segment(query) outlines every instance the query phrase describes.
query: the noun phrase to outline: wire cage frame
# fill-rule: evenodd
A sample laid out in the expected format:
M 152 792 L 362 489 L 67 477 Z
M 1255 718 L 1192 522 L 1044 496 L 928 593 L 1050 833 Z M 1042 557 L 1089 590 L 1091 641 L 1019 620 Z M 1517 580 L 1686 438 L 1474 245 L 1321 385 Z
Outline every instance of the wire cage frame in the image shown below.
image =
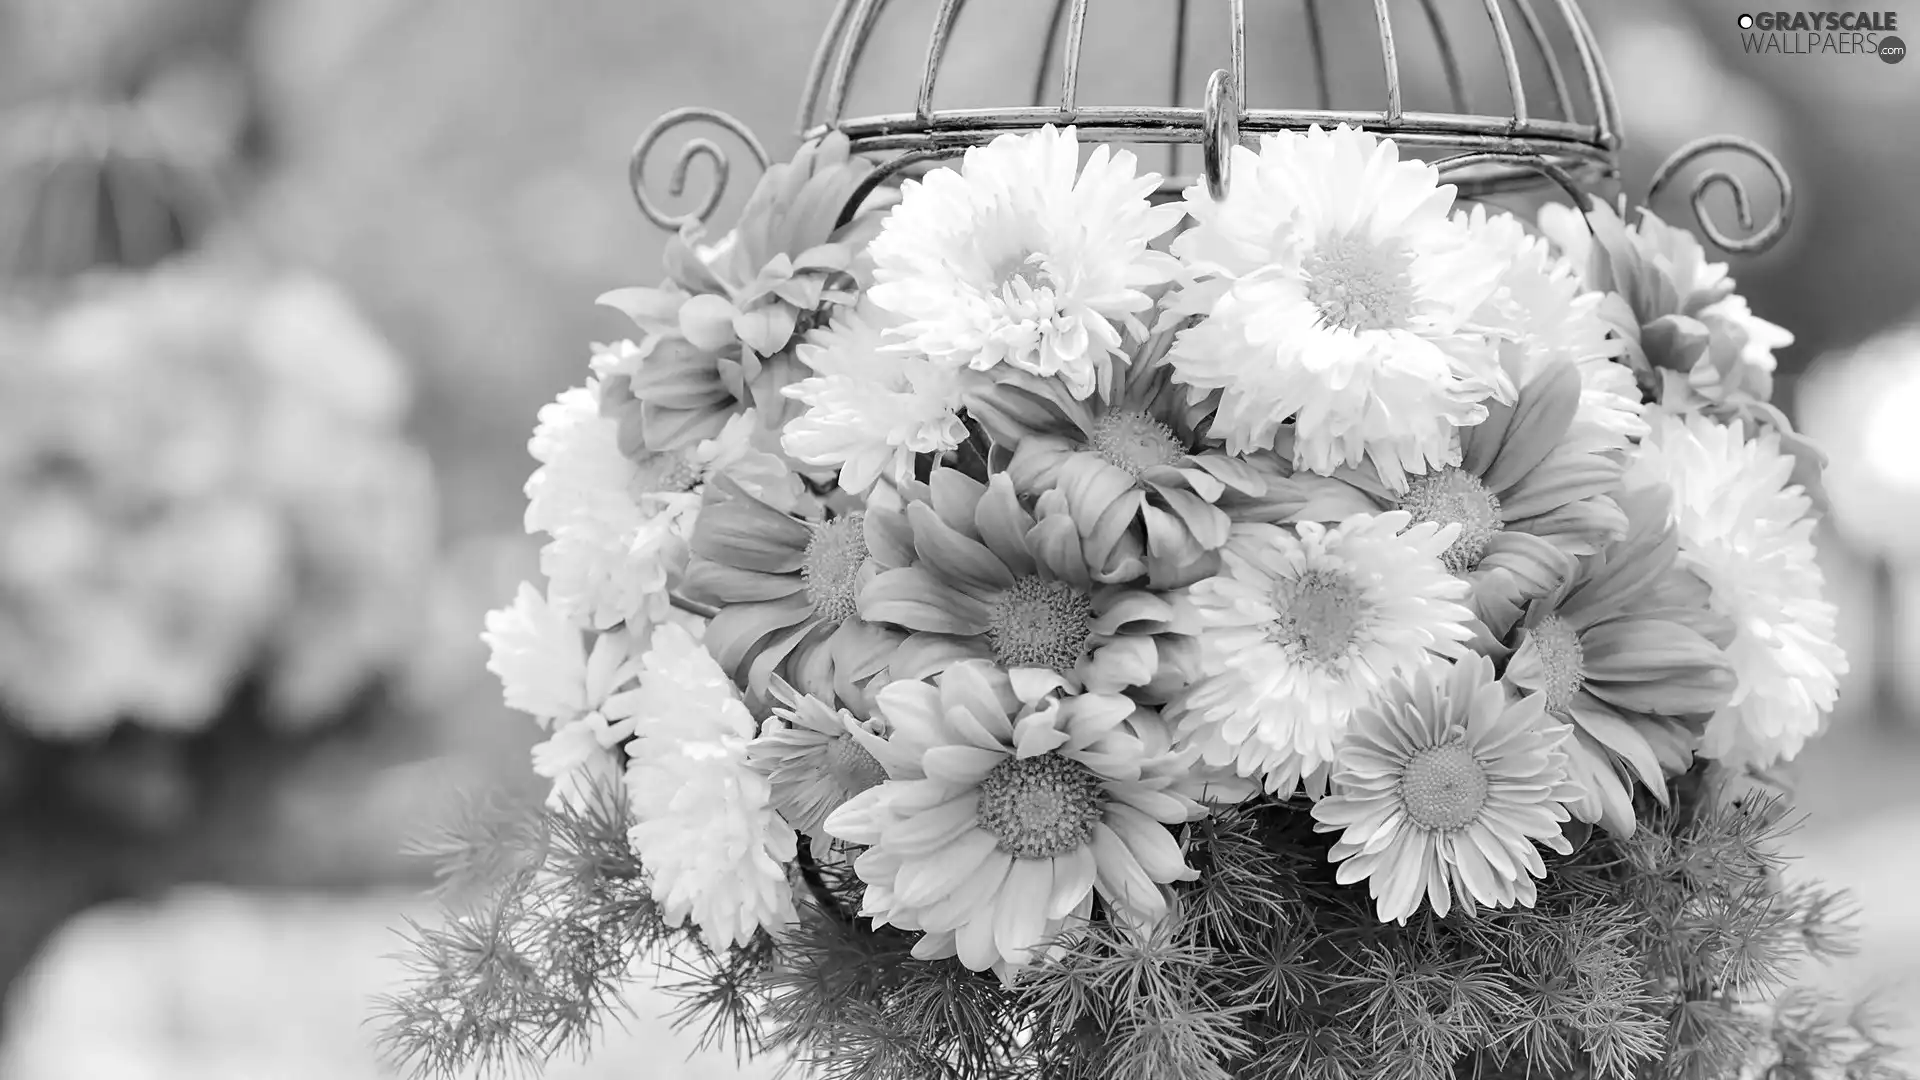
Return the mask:
M 1460 0 L 1481 10 L 1478 45 L 1496 57 L 1508 107 L 1499 113 L 1469 110 L 1460 26 L 1449 26 L 1441 14 L 1442 0 L 1295 0 L 1261 7 L 1294 15 L 1283 29 L 1308 44 L 1315 106 L 1248 101 L 1249 48 L 1246 0 L 1170 0 L 1174 13 L 1166 102 L 1115 105 L 1085 104 L 1081 94 L 1086 28 L 1096 0 L 1041 0 L 1047 16 L 1025 102 L 984 108 L 936 108 L 935 98 L 967 0 L 936 0 L 911 108 L 870 115 L 848 115 L 848 101 L 879 22 L 895 0 L 837 0 L 808 68 L 795 127 L 803 142 L 837 132 L 877 166 L 841 214 L 845 221 L 874 190 L 1007 134 L 1072 124 L 1086 140 L 1167 145 L 1169 161 L 1162 192 L 1178 191 L 1202 179 L 1215 199 L 1231 190 L 1230 149 L 1264 134 L 1348 124 L 1437 155 L 1431 163 L 1467 198 L 1556 184 L 1581 209 L 1596 186 L 1619 179 L 1618 155 L 1625 141 L 1616 95 L 1596 36 L 1576 0 Z M 1703 159 L 1718 152 L 1744 156 L 1767 171 L 1780 194 L 1775 216 L 1756 226 L 1753 201 L 1740 176 L 1721 168 L 1699 171 L 1689 192 L 1694 218 L 1705 238 L 1727 253 L 1756 254 L 1776 245 L 1792 221 L 1795 193 L 1785 168 L 1771 152 L 1743 137 L 1717 136 L 1693 141 L 1675 151 L 1653 174 L 1645 199 L 1650 204 Z M 726 148 L 709 136 L 685 140 L 667 173 L 667 196 L 686 198 L 692 164 L 704 157 L 712 169 L 712 186 L 684 212 L 668 212 L 648 190 L 647 179 L 669 132 L 700 123 L 731 133 L 763 171 L 772 159 L 748 126 L 718 110 L 685 107 L 663 115 L 640 137 L 629 162 L 629 184 L 642 211 L 656 226 L 671 230 L 706 222 L 719 206 L 734 170 Z M 1197 104 L 1179 102 L 1191 53 L 1189 13 L 1206 2 L 1226 7 L 1227 66 L 1213 71 Z M 1402 62 L 1412 39 L 1411 20 L 1431 39 L 1451 110 L 1409 110 Z M 1328 8 L 1345 3 L 1370 9 L 1378 56 L 1332 56 L 1326 34 Z M 1376 109 L 1333 109 L 1332 77 L 1336 64 L 1354 66 L 1377 60 L 1382 77 Z M 1715 187 L 1727 191 L 1743 237 L 1731 234 L 1715 223 L 1708 204 Z M 1197 176 L 1178 169 L 1182 147 L 1199 147 Z M 1544 71 L 1545 93 L 1530 89 L 1522 67 Z M 1553 43 L 1571 40 L 1569 58 Z

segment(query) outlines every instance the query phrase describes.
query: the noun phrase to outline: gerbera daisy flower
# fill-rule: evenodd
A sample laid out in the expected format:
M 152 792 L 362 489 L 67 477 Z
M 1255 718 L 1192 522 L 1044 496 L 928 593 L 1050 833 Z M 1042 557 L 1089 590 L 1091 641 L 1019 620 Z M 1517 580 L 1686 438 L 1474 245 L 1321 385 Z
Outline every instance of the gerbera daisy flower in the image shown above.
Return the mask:
M 847 710 L 798 691 L 776 676 L 771 683 L 772 697 L 778 702 L 748 750 L 748 762 L 770 780 L 772 805 L 794 828 L 824 846 L 828 839 L 823 827 L 828 815 L 851 798 L 887 779 L 887 772 L 875 753 L 888 729 L 883 719 L 860 720 Z
M 633 850 L 648 870 L 650 890 L 669 927 L 692 920 L 709 946 L 718 949 L 747 942 L 757 929 L 780 930 L 796 916 L 785 868 L 798 853 L 795 832 L 772 806 L 769 781 L 746 761 L 755 723 L 733 684 L 707 651 L 683 628 L 668 623 L 656 628 L 644 658 L 635 737 L 630 743 L 626 784 L 634 819 L 628 834 Z
M 1724 263 L 1708 262 L 1704 248 L 1689 231 L 1671 226 L 1644 207 L 1637 222 L 1628 226 L 1612 208 L 1595 198 L 1584 217 L 1574 208 L 1551 204 L 1541 211 L 1540 227 L 1582 272 L 1589 287 L 1610 294 L 1603 312 L 1626 345 L 1624 360 L 1638 374 L 1641 387 L 1672 411 L 1727 407 L 1770 399 L 1775 350 L 1793 342 L 1791 333 L 1752 314 Z
M 1185 755 L 1153 752 L 1130 721 L 1152 716 L 1123 695 L 1089 695 L 1022 702 L 1007 674 L 982 661 L 965 661 L 946 670 L 934 684 L 897 680 L 878 692 L 878 709 L 895 730 L 888 741 L 905 752 L 887 782 L 856 796 L 827 819 L 828 833 L 868 849 L 855 860 L 855 871 L 867 885 L 861 912 L 881 924 L 925 932 L 913 951 L 922 960 L 955 955 L 971 970 L 997 969 L 1004 977 L 1039 957 L 1070 921 L 1090 916 L 1096 894 L 1114 916 L 1139 927 L 1156 924 L 1168 908 L 1159 886 L 1195 878 L 1168 826 L 1204 817 L 1202 805 L 1180 792 Z
M 1822 598 L 1824 579 L 1815 558 L 1809 497 L 1790 482 L 1794 465 L 1770 431 L 1748 440 L 1738 428 L 1721 425 L 1696 414 L 1681 418 L 1663 412 L 1657 415 L 1629 473 L 1628 483 L 1659 483 L 1671 494 L 1670 517 L 1678 534 L 1679 562 L 1708 584 L 1711 609 L 1729 619 L 1737 630 L 1726 650 L 1739 681 L 1730 698 L 1714 715 L 1704 734 L 1701 753 L 1730 765 L 1763 768 L 1795 756 L 1808 738 L 1820 731 L 1837 698 L 1838 677 L 1849 670 L 1846 656 L 1835 640 L 1836 607 Z
M 1049 126 L 1027 135 L 1002 135 L 987 145 L 968 149 L 958 170 L 942 168 L 902 186 L 900 204 L 889 213 L 869 250 L 875 268 L 870 300 L 903 320 L 894 333 L 911 352 L 985 372 L 1002 365 L 1059 380 L 1073 398 L 1084 398 L 1108 384 L 1113 362 L 1122 358 L 1122 331 L 1144 338 L 1140 315 L 1152 306 L 1149 291 L 1172 280 L 1178 263 L 1148 245 L 1182 220 L 1179 206 L 1153 207 L 1147 199 L 1160 182 L 1157 173 L 1137 174 L 1134 154 L 1099 145 L 1082 168 L 1075 129 Z
M 727 415 L 753 405 L 772 428 L 790 417 L 781 388 L 803 375 L 792 355 L 794 340 L 822 320 L 822 311 L 852 302 L 868 272 L 859 254 L 874 231 L 887 199 L 871 199 L 846 226 L 836 225 L 842 208 L 873 167 L 852 154 L 845 136 L 836 132 L 802 147 L 792 161 L 771 166 L 763 175 L 734 229 L 708 244 L 697 222 L 667 243 L 663 260 L 670 280 L 660 288 L 627 288 L 604 294 L 598 302 L 627 314 L 643 332 L 641 342 L 624 344 L 599 372 L 622 415 L 636 417 L 652 449 L 671 449 L 714 436 Z
M 756 426 L 751 412 L 730 416 L 715 437 L 678 450 L 652 451 L 641 445 L 621 446 L 617 422 L 603 413 L 602 385 L 592 382 L 569 390 L 542 410 L 529 450 L 540 465 L 526 483 L 525 527 L 552 537 L 541 553 L 541 567 L 556 601 L 600 630 L 638 616 L 659 618 L 666 603 L 666 592 L 686 564 L 686 541 L 700 498 L 696 490 L 725 471 L 744 487 L 780 505 L 792 505 L 800 493 L 799 481 L 775 455 L 757 449 L 753 442 Z
M 1632 835 L 1636 821 L 1630 786 L 1636 779 L 1663 804 L 1667 797 L 1666 775 L 1682 772 L 1690 765 L 1693 736 L 1679 720 L 1712 713 L 1725 705 L 1735 686 L 1734 670 L 1721 646 L 1732 636 L 1726 621 L 1707 610 L 1698 582 L 1677 565 L 1678 540 L 1666 517 L 1668 494 L 1658 487 L 1620 493 L 1618 499 L 1629 520 L 1625 537 L 1581 561 L 1573 575 L 1551 594 L 1529 603 L 1511 639 L 1515 648 L 1503 677 L 1520 690 L 1541 695 L 1549 712 L 1574 724 L 1574 738 L 1566 745 L 1570 768 L 1585 792 L 1571 807 L 1578 820 L 1598 823 L 1620 836 Z
M 1579 795 L 1561 748 L 1569 729 L 1548 720 L 1539 694 L 1512 701 L 1486 658 L 1473 655 L 1451 664 L 1430 664 L 1357 717 L 1342 746 L 1331 795 L 1312 807 L 1316 831 L 1342 833 L 1329 854 L 1341 885 L 1367 880 L 1381 922 L 1407 923 L 1424 899 L 1437 916 L 1447 916 L 1456 894 L 1463 908 L 1533 906 L 1546 868 L 1535 844 L 1569 855 L 1572 846 L 1561 829 L 1570 816 L 1565 804 Z
M 1578 372 L 1581 393 L 1575 424 L 1587 435 L 1597 434 L 1610 447 L 1620 447 L 1646 433 L 1640 390 L 1631 369 L 1619 360 L 1627 347 L 1602 312 L 1607 296 L 1587 288 L 1576 266 L 1555 254 L 1547 238 L 1530 233 L 1515 215 L 1488 211 L 1481 203 L 1466 213 L 1470 233 L 1491 249 L 1491 257 L 1507 263 L 1494 294 L 1480 314 L 1483 322 L 1504 327 L 1508 335 L 1498 342 L 1503 365 L 1517 386 L 1551 365 L 1567 362 Z
M 870 306 L 845 312 L 830 325 L 814 331 L 798 349 L 799 359 L 815 374 L 784 389 L 785 394 L 806 404 L 806 411 L 785 424 L 782 441 L 787 453 L 805 464 L 839 467 L 838 486 L 848 493 L 863 494 L 883 477 L 896 482 L 911 479 L 915 454 L 940 454 L 958 447 L 968 435 L 960 416 L 966 371 L 888 346 L 885 329 L 898 324 L 892 315 Z
M 1138 686 L 1152 691 L 1183 680 L 1181 643 L 1173 638 L 1175 607 L 1165 596 L 1137 585 L 1104 584 L 1095 579 L 1084 555 L 1081 534 L 1061 492 L 1044 493 L 1032 514 L 1021 504 L 1010 477 L 1000 472 L 984 485 L 953 469 L 937 469 L 926 483 L 907 486 L 901 511 L 869 510 L 867 519 L 874 557 L 883 570 L 862 588 L 858 601 L 861 618 L 911 631 L 890 662 L 891 678 L 917 679 L 969 658 L 993 660 L 1030 686 L 1042 671 L 1059 676 L 1069 687 L 1107 693 Z
M 1572 572 L 1575 558 L 1593 553 L 1625 533 L 1626 518 L 1609 494 L 1618 485 L 1624 466 L 1592 439 L 1576 437 L 1584 391 L 1574 364 L 1562 360 L 1538 368 L 1529 378 L 1520 374 L 1520 362 L 1509 357 L 1508 369 L 1521 385 L 1514 405 L 1490 403 L 1486 421 L 1459 431 L 1460 463 L 1415 478 L 1404 492 L 1395 494 L 1373 468 L 1342 468 L 1327 478 L 1300 476 L 1295 483 L 1309 501 L 1296 515 L 1298 520 L 1337 521 L 1356 513 L 1404 510 L 1415 520 L 1460 526 L 1457 537 L 1441 557 L 1448 570 L 1465 577 L 1471 586 L 1469 602 L 1489 645 L 1514 625 L 1522 604 L 1553 589 Z
M 868 514 L 857 511 L 818 521 L 795 517 L 722 476 L 711 486 L 694 526 L 684 590 L 689 597 L 719 607 L 702 639 L 722 666 L 758 704 L 766 701 L 776 674 L 806 693 L 851 704 L 864 701 L 863 687 L 885 668 L 900 635 L 861 619 L 856 602 L 862 588 L 878 571 L 869 555 Z
M 1205 408 L 1187 403 L 1163 361 L 1172 333 L 1159 333 L 1132 356 L 1116 386 L 1083 402 L 1058 397 L 1027 380 L 1006 379 L 980 389 L 968 401 L 968 411 L 997 443 L 1015 448 L 1006 472 L 1024 496 L 1059 490 L 1074 521 L 1086 523 L 1082 552 L 1096 580 L 1113 583 L 1146 577 L 1155 588 L 1178 588 L 1212 574 L 1232 522 L 1217 504 L 1229 490 L 1250 497 L 1262 496 L 1277 477 L 1250 461 L 1204 446 Z
M 1486 398 L 1510 400 L 1491 329 L 1476 321 L 1507 267 L 1473 238 L 1471 219 L 1450 217 L 1454 194 L 1429 163 L 1399 160 L 1395 143 L 1343 125 L 1337 129 L 1262 136 L 1261 151 L 1232 148 L 1233 189 L 1225 201 L 1214 202 L 1198 184 L 1187 192 L 1185 205 L 1197 223 L 1172 244 L 1190 276 L 1169 304 L 1175 316 L 1206 316 L 1176 339 L 1170 357 L 1178 380 L 1199 396 L 1215 390 L 1222 395 L 1212 429 L 1233 454 L 1271 448 L 1282 423 L 1293 420 L 1295 466 L 1322 473 L 1370 459 L 1392 489 L 1404 489 L 1407 476 L 1452 463 L 1453 431 L 1484 419 Z
M 1469 586 L 1448 572 L 1441 560 L 1461 532 L 1458 526 L 1414 522 L 1406 511 L 1350 517 L 1333 528 L 1306 521 L 1291 530 L 1262 522 L 1237 525 L 1224 553 L 1224 572 L 1188 589 L 1197 634 L 1200 676 L 1167 710 L 1210 765 L 1232 765 L 1240 776 L 1262 777 L 1268 791 L 1287 797 L 1306 780 L 1310 794 L 1320 794 L 1340 736 L 1355 713 L 1374 704 L 1391 681 L 1428 663 L 1432 657 L 1464 654 L 1472 614 L 1463 604 Z

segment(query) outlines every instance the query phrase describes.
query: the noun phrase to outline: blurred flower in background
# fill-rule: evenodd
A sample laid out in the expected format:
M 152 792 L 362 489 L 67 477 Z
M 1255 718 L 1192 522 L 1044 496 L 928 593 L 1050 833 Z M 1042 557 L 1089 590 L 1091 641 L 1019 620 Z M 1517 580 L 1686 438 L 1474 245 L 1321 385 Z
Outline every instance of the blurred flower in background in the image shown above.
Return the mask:
M 1832 506 L 1831 526 L 1850 554 L 1854 572 L 1867 578 L 1857 598 L 1870 622 L 1874 702 L 1870 706 L 1884 723 L 1897 723 L 1920 712 L 1920 665 L 1913 662 L 1920 645 L 1920 491 L 1920 357 L 1920 319 L 1877 334 L 1857 346 L 1820 357 L 1799 382 L 1799 424 L 1829 455 L 1826 486 Z
M 296 726 L 337 709 L 412 638 L 422 571 L 432 551 L 431 484 L 426 458 L 397 429 L 406 407 L 406 377 L 394 355 L 332 287 L 317 279 L 202 263 L 85 283 L 74 302 L 45 311 L 17 310 L 8 318 L 0 379 L 0 529 L 0 699 L 18 722 L 48 737 L 100 735 L 122 717 L 177 730 L 208 724 L 256 663 L 266 666 L 270 716 Z

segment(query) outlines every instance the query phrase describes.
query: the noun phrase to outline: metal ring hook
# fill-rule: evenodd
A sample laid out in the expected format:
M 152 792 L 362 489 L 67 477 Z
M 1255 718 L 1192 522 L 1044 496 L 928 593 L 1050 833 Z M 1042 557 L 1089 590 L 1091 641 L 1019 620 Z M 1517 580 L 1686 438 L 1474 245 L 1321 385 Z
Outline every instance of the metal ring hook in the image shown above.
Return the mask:
M 1224 69 L 1216 69 L 1207 82 L 1203 110 L 1203 136 L 1202 143 L 1204 174 L 1209 194 L 1216 201 L 1224 201 L 1229 191 L 1230 151 L 1240 142 L 1239 127 L 1241 106 L 1239 90 L 1230 72 Z

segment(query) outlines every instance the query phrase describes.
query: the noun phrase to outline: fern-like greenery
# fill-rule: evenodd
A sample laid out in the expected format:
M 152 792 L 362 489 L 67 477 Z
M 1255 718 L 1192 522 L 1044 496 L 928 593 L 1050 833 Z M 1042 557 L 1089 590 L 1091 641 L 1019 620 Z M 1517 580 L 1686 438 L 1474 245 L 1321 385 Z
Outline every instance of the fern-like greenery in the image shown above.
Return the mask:
M 1800 964 L 1845 953 L 1851 913 L 1840 893 L 1783 879 L 1779 843 L 1793 825 L 1779 796 L 1733 793 L 1703 770 L 1677 780 L 1669 806 L 1643 805 L 1639 832 L 1625 841 L 1597 832 L 1567 857 L 1551 857 L 1536 907 L 1434 916 L 1425 908 L 1405 927 L 1377 922 L 1364 889 L 1338 885 L 1304 804 L 1264 801 L 1226 808 L 1187 828 L 1182 840 L 1200 880 L 1176 888 L 1172 916 L 1148 937 L 1098 917 L 1013 988 L 952 962 L 912 960 L 913 935 L 857 918 L 859 887 L 841 850 L 802 858 L 800 920 L 781 937 L 716 954 L 693 931 L 664 925 L 628 845 L 619 796 L 611 792 L 589 813 L 546 813 L 533 825 L 496 815 L 434 846 L 459 879 L 490 866 L 497 880 L 459 905 L 443 928 L 413 927 L 416 981 L 384 1006 L 392 1055 L 422 1077 L 533 1064 L 585 1049 L 644 963 L 665 974 L 680 1000 L 680 1023 L 701 1025 L 704 1043 L 748 1055 L 775 1052 L 821 1080 L 1489 1080 L 1545 1077 L 1590 1080 L 1815 1080 L 1895 1080 L 1884 1024 L 1868 1011 L 1787 987 Z

